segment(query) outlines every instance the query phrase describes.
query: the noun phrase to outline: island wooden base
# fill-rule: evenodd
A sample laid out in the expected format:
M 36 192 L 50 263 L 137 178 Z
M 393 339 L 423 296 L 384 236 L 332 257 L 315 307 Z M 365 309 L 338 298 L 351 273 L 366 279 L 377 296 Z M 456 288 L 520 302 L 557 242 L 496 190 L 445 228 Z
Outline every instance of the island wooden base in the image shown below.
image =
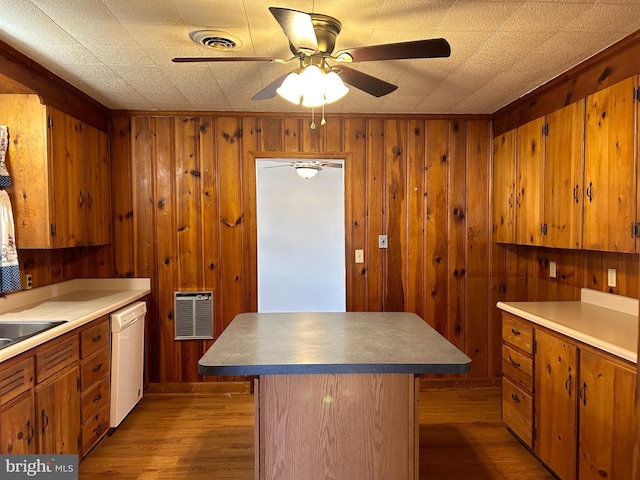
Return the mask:
M 363 480 L 418 480 L 417 382 L 413 374 L 286 374 L 282 375 L 262 375 L 256 382 L 256 480 L 315 480 L 338 479 Z

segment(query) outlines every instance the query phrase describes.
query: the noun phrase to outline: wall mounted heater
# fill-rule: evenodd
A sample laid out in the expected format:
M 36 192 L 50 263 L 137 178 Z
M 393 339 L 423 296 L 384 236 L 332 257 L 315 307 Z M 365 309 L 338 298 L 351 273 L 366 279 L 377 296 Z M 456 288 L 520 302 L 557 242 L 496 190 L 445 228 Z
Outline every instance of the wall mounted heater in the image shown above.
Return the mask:
M 189 292 L 179 291 L 174 291 L 175 335 L 175 340 L 208 339 L 213 339 L 213 295 L 212 291 Z

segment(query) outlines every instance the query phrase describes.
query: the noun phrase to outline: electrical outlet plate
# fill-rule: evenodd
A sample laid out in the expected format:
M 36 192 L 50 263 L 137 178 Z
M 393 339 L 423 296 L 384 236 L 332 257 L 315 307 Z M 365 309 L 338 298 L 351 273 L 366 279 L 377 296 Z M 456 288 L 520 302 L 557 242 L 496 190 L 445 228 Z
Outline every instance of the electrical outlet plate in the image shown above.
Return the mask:
M 388 236 L 386 235 L 379 235 L 379 248 L 388 248 Z
M 25 289 L 31 289 L 33 285 L 32 276 L 31 274 L 25 274 L 25 280 L 26 286 L 25 284 Z
M 608 269 L 608 278 L 607 283 L 608 287 L 616 287 L 616 269 Z

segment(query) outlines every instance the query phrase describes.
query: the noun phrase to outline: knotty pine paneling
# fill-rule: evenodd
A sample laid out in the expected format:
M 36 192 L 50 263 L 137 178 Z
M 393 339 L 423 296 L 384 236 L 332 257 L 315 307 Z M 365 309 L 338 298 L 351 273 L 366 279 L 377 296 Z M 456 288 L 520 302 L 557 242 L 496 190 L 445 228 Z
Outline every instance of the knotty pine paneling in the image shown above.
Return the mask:
M 500 350 L 490 351 L 496 295 L 492 284 L 504 285 L 504 279 L 492 274 L 503 266 L 503 251 L 489 242 L 489 151 L 490 125 L 486 119 L 356 118 L 330 117 L 326 126 L 312 130 L 306 117 L 245 116 L 159 116 L 124 114 L 113 117 L 114 188 L 128 193 L 114 205 L 114 265 L 118 276 L 149 276 L 152 280 L 152 305 L 148 319 L 148 373 L 150 382 L 209 381 L 197 374 L 197 361 L 211 341 L 173 341 L 173 290 L 214 290 L 214 327 L 216 338 L 238 313 L 257 309 L 257 274 L 255 196 L 255 158 L 345 158 L 345 196 L 347 304 L 349 311 L 394 310 L 415 311 L 474 358 L 473 377 L 498 376 Z M 353 264 L 354 249 L 365 249 L 365 264 Z M 379 234 L 389 235 L 389 249 L 378 249 Z

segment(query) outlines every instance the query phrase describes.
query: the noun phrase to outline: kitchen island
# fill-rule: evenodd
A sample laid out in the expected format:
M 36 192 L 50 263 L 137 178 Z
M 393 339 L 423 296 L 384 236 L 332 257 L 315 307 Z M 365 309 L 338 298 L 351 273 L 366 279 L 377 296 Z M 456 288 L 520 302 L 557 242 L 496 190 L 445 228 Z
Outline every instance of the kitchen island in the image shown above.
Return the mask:
M 389 479 L 418 479 L 417 375 L 425 373 L 466 373 L 470 367 L 470 359 L 415 314 L 396 312 L 351 312 L 347 313 L 246 313 L 238 315 L 199 361 L 199 372 L 204 375 L 256 375 L 256 478 L 260 480 Z

